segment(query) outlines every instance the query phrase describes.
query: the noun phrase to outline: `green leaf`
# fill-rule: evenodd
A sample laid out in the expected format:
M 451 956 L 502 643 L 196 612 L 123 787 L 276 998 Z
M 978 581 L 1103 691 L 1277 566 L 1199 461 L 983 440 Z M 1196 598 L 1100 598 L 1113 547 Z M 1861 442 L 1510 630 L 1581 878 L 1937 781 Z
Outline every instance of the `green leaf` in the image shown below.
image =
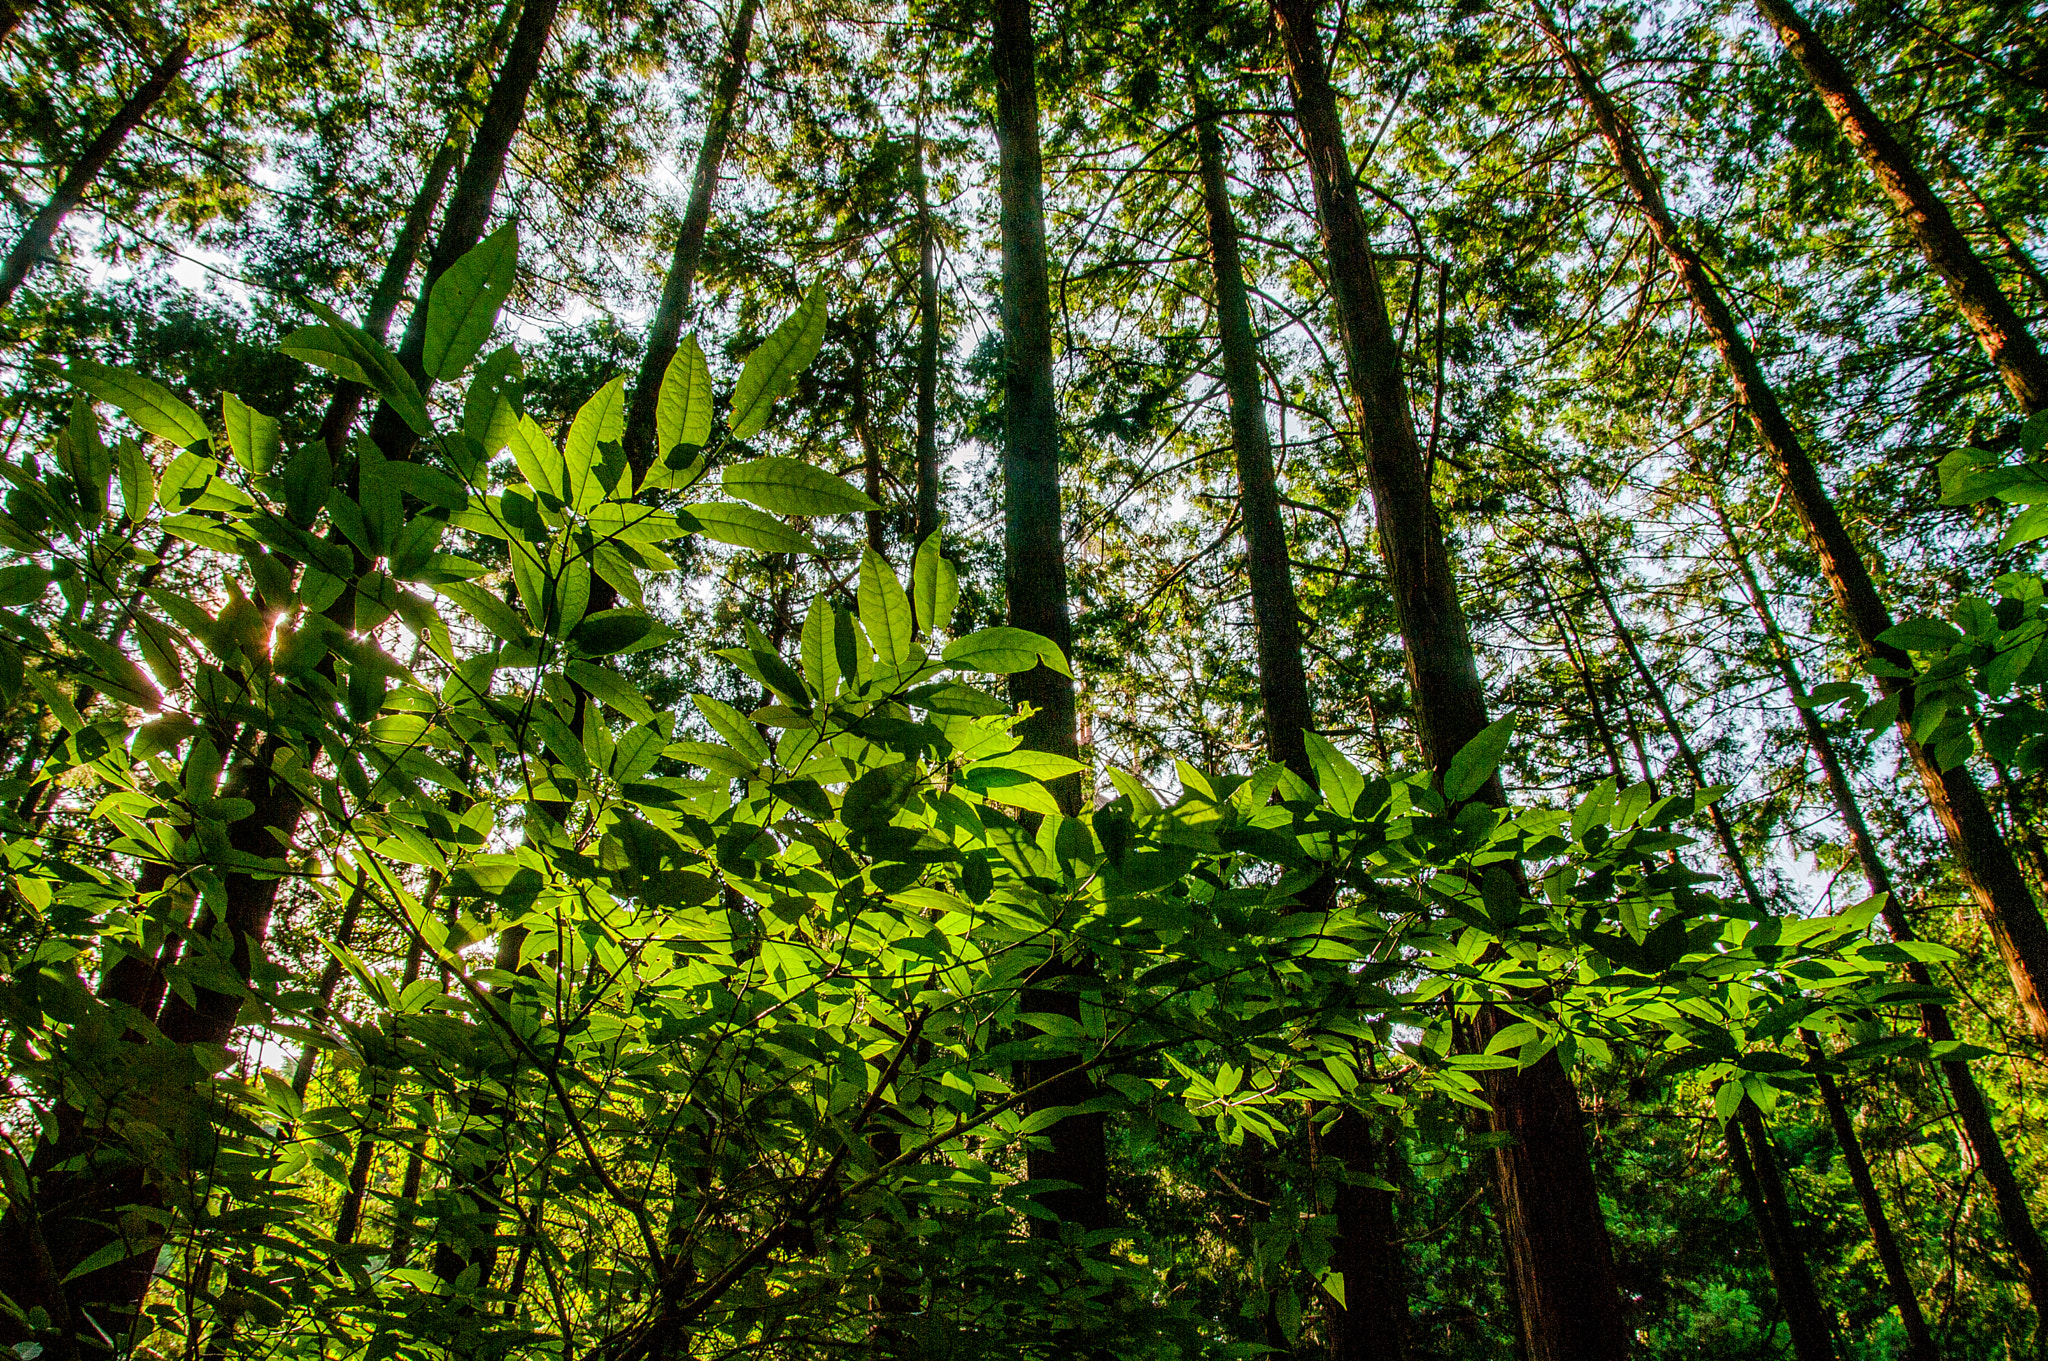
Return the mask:
M 325 442 L 315 440 L 301 448 L 286 465 L 281 478 L 287 517 L 302 529 L 313 525 L 328 498 L 332 485 L 332 461 Z
M 732 465 L 723 469 L 722 486 L 727 493 L 771 512 L 784 515 L 821 516 L 860 512 L 878 508 L 875 502 L 840 478 L 798 459 L 770 456 Z
M 116 458 L 125 516 L 132 522 L 140 523 L 156 499 L 156 480 L 147 454 L 136 441 L 123 436 L 116 448 Z
M 813 553 L 818 550 L 809 538 L 772 516 L 747 506 L 730 503 L 697 503 L 680 507 L 677 520 L 693 531 L 715 541 L 763 552 Z
M 767 759 L 770 749 L 744 714 L 714 697 L 701 693 L 691 693 L 692 702 L 710 725 L 732 748 L 756 766 Z
M 279 423 L 273 418 L 245 404 L 234 393 L 222 393 L 224 426 L 233 456 L 252 476 L 263 477 L 269 474 L 280 447 Z
M 597 657 L 638 650 L 658 643 L 670 634 L 657 620 L 639 611 L 619 609 L 602 611 L 581 620 L 571 632 L 570 640 L 584 656 Z
M 1515 724 L 1513 716 L 1492 722 L 1465 745 L 1452 759 L 1444 775 L 1443 790 L 1446 799 L 1454 804 L 1474 797 L 1495 773 L 1513 735 Z
M 1027 749 L 1017 750 L 986 757 L 968 766 L 966 772 L 1000 770 L 1021 774 L 1035 780 L 1048 781 L 1088 771 L 1089 767 L 1079 760 L 1058 754 Z
M 638 723 L 651 722 L 654 716 L 653 707 L 642 693 L 615 671 L 581 659 L 573 659 L 564 667 L 564 673 L 574 685 Z M 592 616 L 585 624 L 602 616 Z
M 713 419 L 713 395 L 711 378 L 705 357 L 693 333 L 681 338 L 664 374 L 657 403 L 656 416 L 658 446 L 654 458 L 658 464 L 679 446 L 701 447 L 709 441 Z
M 862 830 L 885 825 L 908 796 L 918 781 L 918 769 L 915 761 L 904 761 L 869 771 L 849 785 L 842 800 L 841 819 L 850 829 Z
M 473 582 L 457 581 L 437 584 L 434 588 L 436 592 L 454 601 L 468 614 L 492 633 L 507 642 L 522 642 L 531 636 L 516 612 L 505 600 Z
M 523 477 L 536 489 L 564 502 L 568 500 L 565 486 L 566 468 L 565 457 L 531 416 L 520 416 L 502 431 L 506 448 L 511 451 Z M 501 431 L 495 419 L 492 428 L 494 439 Z
M 318 301 L 308 299 L 306 305 L 327 324 L 318 347 L 309 348 L 302 355 L 293 349 L 294 338 L 305 335 L 308 328 L 287 337 L 280 346 L 286 353 L 329 368 L 326 360 L 340 353 L 354 364 L 358 377 L 396 411 L 414 433 L 423 437 L 432 433 L 431 422 L 417 384 L 383 343 Z
M 1893 625 L 1878 636 L 1877 643 L 1908 651 L 1929 652 L 1945 652 L 1963 640 L 1963 635 L 1952 625 L 1945 621 L 1929 618 L 1915 618 Z
M 72 382 L 119 409 L 142 430 L 183 448 L 210 439 L 210 433 L 198 413 L 162 385 L 126 370 L 74 360 L 67 375 Z
M 603 500 L 607 489 L 600 474 L 600 445 L 617 443 L 623 437 L 625 422 L 624 375 L 613 378 L 580 408 L 571 425 L 562 454 L 565 499 L 574 509 L 587 510 Z
M 858 581 L 858 600 L 861 622 L 878 654 L 885 661 L 899 665 L 909 659 L 913 647 L 914 629 L 910 603 L 888 563 L 871 546 L 864 550 Z
M 0 607 L 18 608 L 41 599 L 52 580 L 51 572 L 38 565 L 30 563 L 0 568 Z
M 800 651 L 802 674 L 812 692 L 824 700 L 836 696 L 840 672 L 834 637 L 834 613 L 826 597 L 822 594 L 813 598 L 801 632 Z
M 1357 799 L 1366 786 L 1367 781 L 1356 765 L 1322 735 L 1306 730 L 1303 735 L 1311 765 L 1317 776 L 1321 791 L 1332 807 L 1345 816 L 1354 816 Z
M 734 391 L 729 423 L 734 438 L 749 439 L 765 427 L 774 402 L 792 386 L 796 378 L 812 362 L 822 345 L 826 323 L 826 294 L 822 281 L 813 285 L 797 309 L 748 357 Z
M 518 245 L 515 225 L 509 221 L 467 252 L 434 282 L 427 304 L 423 361 L 426 373 L 439 380 L 453 379 L 466 369 L 495 326 L 497 315 L 514 282 Z
M 403 526 L 402 496 L 397 483 L 387 470 L 389 463 L 371 440 L 364 438 L 358 442 L 359 476 L 359 501 L 366 538 L 365 551 L 371 557 L 385 556 L 391 551 Z
M 326 325 L 309 325 L 298 329 L 285 336 L 279 343 L 280 350 L 287 355 L 328 371 L 342 379 L 369 388 L 375 387 L 371 376 L 357 357 L 357 350 L 340 330 Z
M 927 635 L 948 629 L 958 598 L 957 574 L 952 564 L 942 556 L 940 534 L 935 531 L 918 547 L 913 564 L 913 585 L 916 614 L 922 628 Z
M 1070 678 L 1072 673 L 1063 655 L 1051 640 L 1032 632 L 1007 626 L 996 626 L 980 630 L 955 640 L 945 648 L 942 660 L 949 664 L 990 674 L 1007 674 L 1029 670 L 1040 663 Z

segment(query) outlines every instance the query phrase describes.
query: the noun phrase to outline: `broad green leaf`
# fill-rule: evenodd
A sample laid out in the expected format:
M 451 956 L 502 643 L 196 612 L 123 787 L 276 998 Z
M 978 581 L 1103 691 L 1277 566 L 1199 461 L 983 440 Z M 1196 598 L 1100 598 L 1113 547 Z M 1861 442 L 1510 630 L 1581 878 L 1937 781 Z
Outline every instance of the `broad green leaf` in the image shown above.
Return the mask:
M 67 375 L 72 382 L 119 409 L 142 430 L 183 448 L 210 439 L 210 433 L 199 414 L 164 387 L 150 379 L 128 371 L 80 360 L 72 363 Z
M 925 539 L 916 552 L 913 568 L 913 581 L 916 615 L 922 630 L 928 635 L 948 629 L 958 598 L 957 574 L 952 564 L 942 556 L 940 534 L 935 532 Z
M 751 763 L 757 765 L 768 758 L 769 748 L 744 714 L 715 697 L 701 693 L 691 693 L 692 702 L 710 725 L 722 738 Z
M 375 388 L 371 376 L 357 356 L 357 349 L 339 329 L 325 325 L 307 325 L 287 334 L 279 343 L 280 350 L 287 355 L 332 373 L 345 381 L 355 383 L 367 388 Z
M 140 523 L 156 500 L 156 482 L 154 473 L 146 452 L 137 442 L 124 436 L 115 448 L 124 513 L 131 522 Z
M 564 456 L 531 416 L 520 416 L 505 433 L 506 446 L 512 453 L 523 477 L 537 490 L 566 503 Z
M 366 536 L 366 552 L 374 558 L 390 553 L 403 527 L 402 495 L 399 486 L 387 470 L 388 462 L 370 439 L 364 438 L 358 442 L 359 476 L 359 504 Z
M 1089 767 L 1079 760 L 1058 754 L 1020 748 L 1012 751 L 983 758 L 968 768 L 969 772 L 979 770 L 1000 770 L 1018 773 L 1037 780 L 1048 781 L 1074 774 L 1087 772 Z
M 268 476 L 280 446 L 279 423 L 273 418 L 245 404 L 234 393 L 223 393 L 224 426 L 233 456 L 253 477 Z
M 516 612 L 506 601 L 483 587 L 467 580 L 435 584 L 436 592 L 456 602 L 465 612 L 495 635 L 508 642 L 521 642 L 532 636 Z
M 1357 800 L 1367 783 L 1363 774 L 1353 762 L 1318 732 L 1306 731 L 1303 735 L 1311 765 L 1315 772 L 1322 792 L 1332 807 L 1345 816 L 1354 816 Z
M 837 694 L 840 671 L 834 641 L 834 612 L 826 597 L 821 594 L 813 598 L 801 632 L 800 646 L 802 673 L 812 692 L 826 700 Z
M 861 621 L 879 656 L 888 663 L 901 664 L 909 658 L 914 644 L 914 625 L 909 601 L 886 560 L 869 547 L 864 550 L 858 581 L 858 599 Z
M 1964 637 L 1955 627 L 1945 621 L 1928 618 L 1908 619 L 1892 626 L 1879 635 L 1877 643 L 1908 651 L 1929 652 L 1946 652 Z
M 699 343 L 693 333 L 682 337 L 664 373 L 656 407 L 657 445 L 653 461 L 660 463 L 679 446 L 701 447 L 709 441 L 713 419 L 713 393 L 710 372 Z
M 681 507 L 677 514 L 678 522 L 714 541 L 763 552 L 813 553 L 818 550 L 809 538 L 775 518 L 751 507 L 732 503 L 695 503 Z
M 656 645 L 673 633 L 651 617 L 636 610 L 614 609 L 589 616 L 576 625 L 570 635 L 570 641 L 586 656 L 608 656 Z
M 765 427 L 774 402 L 792 386 L 796 378 L 813 360 L 821 347 L 825 332 L 827 305 L 823 281 L 813 285 L 797 309 L 748 357 L 734 391 L 729 423 L 734 438 L 749 439 Z
M 436 280 L 428 298 L 425 331 L 424 368 L 431 377 L 443 380 L 455 378 L 467 367 L 493 330 L 499 311 L 512 286 L 515 276 L 518 245 L 515 224 L 507 222 L 462 256 Z
M 654 710 L 643 694 L 612 669 L 575 658 L 564 667 L 565 675 L 581 689 L 638 723 L 647 723 L 653 719 Z
M 842 479 L 798 459 L 769 456 L 725 467 L 722 476 L 723 489 L 729 494 L 779 515 L 823 516 L 874 510 L 877 504 Z
M 1515 720 L 1509 717 L 1494 721 L 1472 738 L 1451 760 L 1444 776 L 1443 791 L 1446 798 L 1455 804 L 1475 796 L 1493 775 L 1505 753 L 1514 730 Z
M 1051 640 L 1032 632 L 1007 626 L 994 626 L 956 639 L 945 648 L 941 659 L 949 664 L 990 674 L 1007 674 L 1030 670 L 1041 663 L 1064 675 L 1073 675 L 1064 657 Z
M 563 450 L 564 499 L 575 509 L 587 510 L 603 500 L 607 489 L 600 475 L 600 445 L 617 443 L 623 436 L 625 424 L 624 375 L 613 378 L 580 408 L 571 425 Z
M 431 422 L 417 384 L 383 343 L 315 299 L 305 304 L 326 323 L 320 346 L 300 355 L 293 350 L 293 339 L 306 333 L 302 330 L 280 344 L 286 353 L 329 367 L 325 360 L 340 352 L 354 364 L 360 382 L 364 382 L 398 413 L 414 433 L 423 437 L 432 433 Z

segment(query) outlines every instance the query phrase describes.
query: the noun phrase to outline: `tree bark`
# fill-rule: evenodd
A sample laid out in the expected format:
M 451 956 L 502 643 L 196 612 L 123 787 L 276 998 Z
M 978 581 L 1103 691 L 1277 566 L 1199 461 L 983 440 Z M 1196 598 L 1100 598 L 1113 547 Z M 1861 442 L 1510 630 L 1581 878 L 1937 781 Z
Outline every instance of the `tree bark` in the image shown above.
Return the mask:
M 1059 478 L 1060 440 L 1054 385 L 1052 340 L 1030 0 L 995 0 L 991 56 L 997 96 L 1002 294 L 1006 590 L 1009 624 L 1041 634 L 1071 658 L 1072 638 Z M 1069 1186 L 1037 1197 L 1059 1222 L 1034 1218 L 1033 1233 L 1054 1233 L 1062 1222 L 1092 1230 L 1108 1222 L 1105 1128 L 1101 1113 L 1061 1119 L 1027 1156 L 1030 1179 L 1059 1181 Z M 1042 665 L 1011 677 L 1010 698 L 1037 711 L 1017 727 L 1025 747 L 1072 757 L 1078 754 L 1075 695 L 1070 678 Z M 1082 992 L 1095 977 L 1090 963 L 1053 956 L 1035 973 L 1022 1007 L 1079 1018 Z M 1027 1110 L 1079 1104 L 1093 1095 L 1094 1084 L 1072 1059 L 1027 1061 L 1020 1075 L 1029 1086 L 1044 1088 L 1026 1102 Z M 1084 805 L 1080 778 L 1076 774 L 1050 783 L 1062 813 L 1078 814 Z
M 384 340 L 447 188 L 469 142 L 466 108 L 458 106 L 413 198 L 387 261 L 374 287 L 362 325 L 371 335 Z M 369 390 L 360 384 L 345 381 L 338 385 L 319 427 L 319 435 L 338 465 L 345 454 L 350 431 Z M 478 62 L 492 60 L 520 12 L 518 1 L 506 5 L 482 49 L 475 53 L 453 83 L 457 91 L 466 90 Z
M 1244 529 L 1256 634 L 1258 673 L 1268 756 L 1312 785 L 1318 781 L 1304 741 L 1313 716 L 1301 650 L 1298 608 L 1266 417 L 1261 373 L 1244 278 L 1238 229 L 1229 195 L 1214 107 L 1198 95 L 1196 141 L 1239 493 L 1239 516 Z M 1337 1361 L 1398 1361 L 1403 1355 L 1409 1303 L 1390 1192 L 1356 1179 L 1379 1176 L 1391 1155 L 1363 1115 L 1346 1110 L 1317 1148 L 1343 1168 L 1335 1198 L 1336 1235 L 1330 1264 L 1345 1280 L 1345 1304 L 1330 1313 L 1330 1356 Z M 1309 893 L 1325 907 L 1334 905 L 1334 887 L 1326 882 Z
M 1730 1153 L 1759 1233 L 1798 1361 L 1834 1361 L 1833 1326 L 1816 1292 L 1810 1268 L 1802 1250 L 1771 1140 L 1756 1104 L 1745 1095 L 1735 1117 L 1725 1126 Z
M 1438 770 L 1487 725 L 1487 709 L 1449 555 L 1412 422 L 1400 361 L 1375 267 L 1315 18 L 1314 0 L 1273 0 L 1304 150 L 1307 154 L 1333 297 L 1364 447 L 1366 472 L 1414 698 L 1416 727 L 1426 762 Z M 1485 1075 L 1494 1131 L 1514 1137 L 1496 1152 L 1502 1211 L 1532 1361 L 1605 1361 L 1625 1355 L 1628 1337 L 1576 1090 L 1553 1052 L 1526 1070 L 1495 1070 Z M 1482 1046 L 1507 1020 L 1488 1010 L 1475 1027 Z M 1478 796 L 1497 807 L 1506 801 L 1497 777 Z
M 418 290 L 419 304 L 412 309 L 396 357 L 425 395 L 433 384 L 423 366 L 428 299 L 437 280 L 482 239 L 530 93 L 543 57 L 561 0 L 526 0 L 449 201 L 441 226 L 427 259 Z M 380 403 L 370 423 L 370 435 L 388 460 L 408 461 L 419 439 L 389 403 Z
M 1834 504 L 1706 266 L 1684 241 L 1622 113 L 1539 6 L 1536 12 L 1553 49 L 1585 100 L 1639 208 L 1685 287 L 1696 314 L 1711 337 L 1762 443 L 1774 460 L 1856 644 L 1870 662 L 1909 672 L 1910 658 L 1879 639 L 1893 621 Z M 1942 770 L 1911 733 L 1912 686 L 1895 675 L 1875 676 L 1882 694 L 1900 699 L 1899 732 L 1944 832 L 1960 873 L 2012 979 L 2022 1013 L 2037 1039 L 2048 1040 L 2048 928 L 1974 778 L 1964 766 Z
M 181 38 L 155 63 L 145 81 L 125 99 L 116 113 L 78 156 L 0 265 L 0 307 L 7 306 L 31 270 L 48 251 L 56 233 L 129 135 L 140 125 L 189 64 L 192 53 L 189 38 Z
M 1837 55 L 1812 28 L 1790 0 L 1754 0 L 1758 13 L 1776 32 L 1849 143 L 1861 155 L 1931 268 L 1939 275 L 2011 394 L 2029 413 L 2048 407 L 2048 363 L 2026 324 L 1958 226 L 1950 210 L 1898 137 L 1866 102 Z
M 1224 373 L 1239 486 L 1239 512 L 1247 549 L 1247 571 L 1255 623 L 1259 682 L 1268 756 L 1313 784 L 1315 778 L 1303 737 L 1313 719 L 1302 653 L 1298 609 L 1266 415 L 1262 378 L 1246 293 L 1237 226 L 1229 197 L 1214 109 L 1197 102 L 1197 145 Z
M 939 528 L 940 469 L 937 442 L 937 395 L 941 325 L 938 280 L 938 243 L 929 207 L 925 141 L 921 131 L 916 141 L 914 174 L 920 239 L 919 254 L 919 331 L 916 386 L 916 542 L 921 543 Z
M 1881 914 L 1894 941 L 1907 943 L 1918 939 L 1862 813 L 1859 800 L 1825 726 L 1812 706 L 1808 691 L 1739 536 L 1710 484 L 1708 497 L 1791 699 L 1850 846 L 1872 895 L 1883 899 Z M 2018 1272 L 2029 1293 L 2043 1335 L 2048 1337 L 2048 1253 L 1995 1124 L 1994 1114 L 1966 1061 L 1951 1058 L 1938 1062 L 1966 1142 L 1992 1192 L 1994 1205 Z M 1923 1034 L 1934 1043 L 1950 1043 L 1957 1037 L 1946 1007 L 1924 1000 L 1919 1006 Z M 1924 963 L 1910 959 L 1904 967 L 1908 979 L 1920 987 L 1933 987 L 1932 975 Z
M 703 140 L 697 151 L 690 194 L 634 384 L 623 442 L 636 482 L 668 451 L 656 449 L 659 389 L 679 342 L 683 322 L 690 311 L 692 291 L 726 147 L 740 120 L 740 97 L 748 69 L 748 54 L 759 0 L 739 0 Z

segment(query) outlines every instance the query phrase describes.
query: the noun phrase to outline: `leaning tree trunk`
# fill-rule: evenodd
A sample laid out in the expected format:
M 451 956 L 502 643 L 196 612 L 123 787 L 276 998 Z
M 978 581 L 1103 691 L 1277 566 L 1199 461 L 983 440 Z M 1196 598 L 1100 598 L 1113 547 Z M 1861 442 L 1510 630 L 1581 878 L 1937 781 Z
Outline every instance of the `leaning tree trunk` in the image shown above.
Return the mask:
M 1247 548 L 1247 569 L 1255 624 L 1259 682 L 1268 756 L 1314 786 L 1317 777 L 1304 742 L 1313 715 L 1302 656 L 1298 609 L 1266 415 L 1259 361 L 1243 272 L 1238 229 L 1228 191 L 1215 108 L 1198 97 L 1196 138 L 1223 367 L 1239 486 L 1238 506 Z M 1390 1192 L 1365 1182 L 1380 1179 L 1393 1150 L 1382 1147 L 1365 1116 L 1349 1110 L 1339 1117 L 1319 1146 L 1344 1170 L 1335 1194 L 1336 1235 L 1330 1264 L 1344 1279 L 1345 1303 L 1330 1315 L 1330 1355 L 1337 1361 L 1400 1361 L 1409 1307 Z M 1329 885 L 1317 886 L 1326 905 L 1335 896 Z
M 991 55 L 997 98 L 1002 294 L 1006 588 L 1009 624 L 1045 636 L 1070 658 L 1072 637 L 1059 477 L 1060 437 L 1056 408 L 1031 0 L 996 0 Z M 1033 1180 L 1053 1179 L 1072 1188 L 1044 1193 L 1038 1200 L 1063 1223 L 1098 1229 L 1108 1221 L 1105 1127 L 1101 1113 L 1068 1116 L 1049 1128 L 1045 1142 L 1030 1152 L 1026 1169 Z M 1010 698 L 1037 711 L 1018 727 L 1025 747 L 1072 757 L 1078 755 L 1075 696 L 1070 678 L 1042 665 L 1011 677 Z M 1079 1017 L 1081 991 L 1095 978 L 1091 964 L 1054 956 L 1036 973 L 1022 1009 Z M 1094 1083 L 1073 1059 L 1026 1062 L 1020 1076 L 1034 1090 L 1026 1110 L 1082 1104 L 1093 1095 Z M 1061 811 L 1076 815 L 1084 805 L 1080 778 L 1074 774 L 1052 783 Z M 1058 1224 L 1034 1218 L 1034 1233 L 1053 1232 Z
M 1865 657 L 1910 675 L 1910 658 L 1879 639 L 1893 621 L 1833 502 L 1705 264 L 1683 240 L 1632 131 L 1612 99 L 1539 7 L 1536 12 L 1550 43 L 1587 104 L 1637 204 L 1685 288 L 1694 309 L 1716 347 L 1762 443 L 1773 458 L 1855 640 Z M 2048 1042 L 2048 927 L 1975 779 L 1964 766 L 1943 770 L 1911 732 L 1912 685 L 1889 673 L 1875 678 L 1882 693 L 1899 700 L 1898 733 L 1911 757 L 1967 887 L 2011 977 L 2023 1015 L 2037 1038 Z
M 1958 226 L 1948 206 L 1921 171 L 1907 148 L 1864 99 L 1837 55 L 1812 28 L 1790 0 L 1754 0 L 1758 13 L 1777 33 L 1846 138 L 1862 156 L 1931 268 L 1939 275 L 2011 394 L 2029 413 L 2048 408 L 2048 363 L 2026 324 Z
M 1391 331 L 1314 14 L 1314 0 L 1272 0 L 1293 90 L 1295 115 L 1309 163 L 1334 301 L 1365 450 L 1366 472 L 1406 658 L 1424 759 L 1439 770 L 1487 724 L 1487 709 L 1449 555 L 1413 427 L 1398 349 Z M 1485 1075 L 1493 1129 L 1504 1137 L 1495 1165 L 1523 1325 L 1535 1361 L 1604 1361 L 1624 1355 L 1628 1337 L 1577 1092 L 1554 1052 L 1525 1070 L 1495 1070 Z M 1482 1046 L 1506 1020 L 1490 1010 L 1480 1016 L 1476 1037 Z M 1479 796 L 1495 806 L 1506 802 L 1495 778 Z
M 1898 1312 L 1917 1361 L 1933 1361 L 1933 1344 L 1885 1208 L 1870 1173 L 1856 1132 L 1831 1075 L 1818 1066 L 1815 1073 L 1885 1276 L 1887 1292 Z M 1770 1257 L 1774 1280 L 1790 1321 L 1795 1347 L 1803 1361 L 1833 1356 L 1832 1327 L 1820 1305 L 1809 1261 L 1792 1230 L 1788 1200 L 1778 1179 L 1769 1148 L 1753 1152 L 1766 1199 L 1787 1206 L 1782 1211 L 1785 1250 Z M 1573 543 L 1593 589 L 1662 721 L 1696 790 L 1709 784 L 1702 764 L 1674 710 L 1666 690 L 1646 662 L 1592 554 L 1580 540 Z M 1757 885 L 1746 856 L 1718 800 L 1707 807 L 1711 825 L 1752 911 L 1761 916 L 1776 915 Z M 1802 1029 L 1801 1039 L 1818 1065 L 1827 1061 L 1817 1036 Z M 1761 1113 L 1741 1117 L 1753 1141 L 1762 1138 Z
M 740 98 L 748 67 L 748 54 L 759 0 L 741 0 L 733 25 L 703 139 L 696 158 L 690 194 L 634 384 L 622 443 L 637 481 L 668 451 L 655 449 L 660 385 L 674 356 L 687 314 L 725 151 L 739 120 Z
M 1828 732 L 1812 705 L 1809 693 L 1745 549 L 1710 483 L 1708 496 L 1788 694 L 1793 703 L 1835 809 L 1871 894 L 1884 902 L 1881 912 L 1894 941 L 1911 942 L 1917 938 L 1863 815 L 1858 798 Z M 1992 1192 L 1993 1201 L 2017 1269 L 2035 1309 L 2041 1336 L 2048 1336 L 2048 1254 L 1994 1120 L 1993 1113 L 1966 1060 L 1950 1058 L 1939 1063 L 1966 1142 Z M 1947 1009 L 1938 1002 L 1920 1002 L 1923 1035 L 1934 1043 L 1949 1043 L 1957 1038 Z M 1904 966 L 1909 981 L 1929 989 L 1934 981 L 1925 964 L 1911 959 Z
M 373 291 L 362 324 L 364 329 L 379 340 L 384 340 L 449 183 L 469 141 L 468 109 L 458 104 L 444 137 L 430 161 Z M 319 435 L 337 464 L 343 459 L 351 430 L 369 391 L 362 384 L 345 381 L 337 386 L 319 426 Z M 521 10 L 516 0 L 505 7 L 482 48 L 474 53 L 451 84 L 458 91 L 466 91 L 478 63 L 492 60 Z
M 192 53 L 189 38 L 181 38 L 155 63 L 143 84 L 127 97 L 108 124 L 95 136 L 66 173 L 0 265 L 0 308 L 8 304 L 31 270 L 48 251 L 56 233 L 129 135 L 140 125 L 189 64 Z
M 546 47 L 561 0 L 526 0 L 449 202 L 439 233 L 427 258 L 418 292 L 420 303 L 411 310 L 396 356 L 424 396 L 434 382 L 424 369 L 428 299 L 437 280 L 482 239 Z M 380 403 L 370 423 L 370 436 L 388 460 L 408 462 L 419 438 L 389 403 Z
M 1770 1139 L 1756 1104 L 1745 1095 L 1736 1114 L 1724 1127 L 1731 1157 L 1757 1229 L 1786 1320 L 1797 1361 L 1834 1361 L 1835 1353 L 1830 1322 L 1815 1289 L 1809 1263 L 1799 1244 L 1789 1202 Z

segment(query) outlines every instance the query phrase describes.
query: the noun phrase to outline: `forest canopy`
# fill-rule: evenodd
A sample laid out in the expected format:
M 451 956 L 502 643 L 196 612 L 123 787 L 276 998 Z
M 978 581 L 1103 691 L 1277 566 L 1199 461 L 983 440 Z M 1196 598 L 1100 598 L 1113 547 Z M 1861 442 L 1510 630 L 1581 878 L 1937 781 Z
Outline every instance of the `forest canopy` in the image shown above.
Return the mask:
M 762 0 L 0 1 L 0 1047 L 0 1353 L 24 1360 L 819 1358 L 1989 1361 L 2048 1356 L 2048 922 L 2048 272 L 2048 50 L 2036 12 L 2001 0 L 1080 4 Z

